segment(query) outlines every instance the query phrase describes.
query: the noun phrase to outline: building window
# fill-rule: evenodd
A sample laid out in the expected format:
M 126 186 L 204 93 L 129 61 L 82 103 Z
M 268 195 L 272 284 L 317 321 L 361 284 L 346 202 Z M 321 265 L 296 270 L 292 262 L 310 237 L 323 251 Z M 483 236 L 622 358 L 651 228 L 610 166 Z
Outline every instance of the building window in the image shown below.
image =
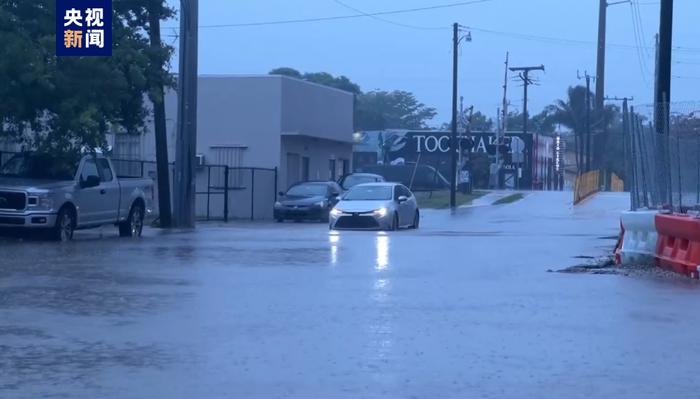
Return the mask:
M 330 159 L 329 162 L 329 180 L 334 181 L 336 180 L 336 160 L 334 159 Z
M 213 161 L 208 163 L 218 165 L 224 165 L 230 167 L 242 167 L 244 151 L 248 148 L 244 146 L 213 146 L 211 147 L 213 154 Z
M 310 158 L 308 157 L 303 157 L 302 160 L 302 180 L 305 181 L 309 181 L 310 179 Z

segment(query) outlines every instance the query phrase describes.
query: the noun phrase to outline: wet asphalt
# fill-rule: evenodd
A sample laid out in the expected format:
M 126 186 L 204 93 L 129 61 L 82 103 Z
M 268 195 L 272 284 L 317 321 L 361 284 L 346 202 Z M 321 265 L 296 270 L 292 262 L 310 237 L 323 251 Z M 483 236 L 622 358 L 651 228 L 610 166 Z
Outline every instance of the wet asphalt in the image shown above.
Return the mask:
M 331 233 L 323 224 L 259 223 L 202 224 L 196 231 L 165 233 L 149 229 L 140 240 L 118 239 L 113 228 L 79 233 L 74 242 L 63 245 L 43 241 L 0 238 L 0 398 L 528 398 L 699 398 L 697 373 L 700 285 L 689 280 L 547 273 L 582 262 L 576 256 L 600 256 L 610 251 L 619 228 L 618 215 L 629 202 L 622 194 L 602 194 L 573 209 L 569 193 L 533 193 L 515 204 L 462 209 L 453 215 L 446 211 L 424 211 L 419 231 Z

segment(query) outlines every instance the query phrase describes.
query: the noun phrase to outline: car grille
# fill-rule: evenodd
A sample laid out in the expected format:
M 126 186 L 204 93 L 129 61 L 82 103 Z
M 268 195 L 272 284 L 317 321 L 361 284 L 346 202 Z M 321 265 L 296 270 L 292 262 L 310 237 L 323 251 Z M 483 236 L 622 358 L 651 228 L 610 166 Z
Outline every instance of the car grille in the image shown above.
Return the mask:
M 0 224 L 9 225 L 23 225 L 26 223 L 25 222 L 24 218 L 12 217 L 0 217 Z
M 356 216 L 343 216 L 339 218 L 335 225 L 336 228 L 378 228 L 379 224 L 374 217 L 362 216 Z
M 24 210 L 26 207 L 26 194 L 24 193 L 18 192 L 0 191 L 0 209 L 13 210 Z

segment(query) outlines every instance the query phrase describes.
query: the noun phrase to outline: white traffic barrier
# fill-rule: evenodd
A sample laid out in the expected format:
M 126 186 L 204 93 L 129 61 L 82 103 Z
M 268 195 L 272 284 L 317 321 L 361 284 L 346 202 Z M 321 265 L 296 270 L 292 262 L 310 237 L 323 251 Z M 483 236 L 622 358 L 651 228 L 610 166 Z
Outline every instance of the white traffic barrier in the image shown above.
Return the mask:
M 658 238 L 658 234 L 655 225 L 655 218 L 657 211 L 642 210 L 640 211 L 628 211 L 622 213 L 621 220 L 624 231 L 622 246 L 620 252 L 620 256 L 622 264 L 646 264 L 653 265 L 655 262 L 655 257 Z

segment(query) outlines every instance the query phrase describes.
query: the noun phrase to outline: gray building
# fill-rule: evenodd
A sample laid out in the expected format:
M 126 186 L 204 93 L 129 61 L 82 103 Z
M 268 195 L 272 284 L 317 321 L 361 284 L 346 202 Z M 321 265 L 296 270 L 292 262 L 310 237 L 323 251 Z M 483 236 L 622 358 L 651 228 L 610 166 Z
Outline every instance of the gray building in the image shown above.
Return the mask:
M 200 76 L 198 83 L 198 126 L 197 149 L 201 162 L 207 165 L 224 165 L 232 167 L 278 168 L 277 186 L 281 190 L 297 182 L 307 180 L 334 180 L 344 173 L 351 171 L 354 97 L 351 93 L 284 76 L 269 75 L 249 76 L 218 75 L 214 76 Z M 114 140 L 114 157 L 121 159 L 155 160 L 155 142 L 152 123 L 148 123 L 147 132 L 141 136 L 117 135 Z M 177 97 L 175 91 L 168 91 L 165 99 L 169 153 L 169 160 L 175 160 L 174 147 L 176 135 Z M 231 177 L 242 190 L 249 189 L 243 170 L 240 175 Z M 260 216 L 268 216 L 268 207 L 271 214 L 272 203 L 262 199 L 247 201 L 263 202 Z M 202 167 L 198 173 L 198 191 L 201 191 L 199 180 L 209 178 L 201 175 L 208 168 Z M 235 207 L 242 202 L 229 205 L 235 217 Z M 234 193 L 242 198 L 247 194 Z

